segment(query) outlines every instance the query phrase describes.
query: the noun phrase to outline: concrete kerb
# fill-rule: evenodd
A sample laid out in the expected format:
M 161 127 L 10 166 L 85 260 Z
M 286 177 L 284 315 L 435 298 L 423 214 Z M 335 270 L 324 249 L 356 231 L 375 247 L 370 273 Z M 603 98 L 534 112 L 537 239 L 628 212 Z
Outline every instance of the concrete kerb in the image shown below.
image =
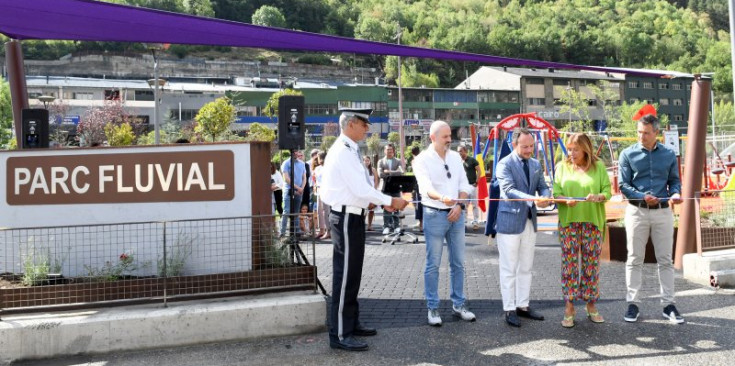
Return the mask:
M 177 346 L 275 336 L 294 335 L 325 331 L 325 297 L 311 292 L 295 292 L 254 296 L 169 303 L 168 307 L 157 304 L 96 309 L 80 311 L 38 314 L 6 315 L 0 323 L 0 362 L 10 362 L 16 360 L 45 358 L 81 354 L 92 354 L 116 351 Z

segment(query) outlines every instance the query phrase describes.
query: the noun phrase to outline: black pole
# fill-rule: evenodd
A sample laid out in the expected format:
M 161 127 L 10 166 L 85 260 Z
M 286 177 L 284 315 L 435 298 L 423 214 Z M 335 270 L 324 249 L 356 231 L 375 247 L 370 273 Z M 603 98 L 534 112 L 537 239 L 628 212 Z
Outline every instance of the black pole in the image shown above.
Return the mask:
M 294 213 L 299 211 L 294 207 L 295 203 L 294 181 L 295 175 L 295 149 L 290 149 L 291 155 L 290 160 L 291 158 L 290 181 L 290 208 L 289 212 L 290 218 L 290 232 L 289 232 L 291 240 L 295 242 L 295 226 Z

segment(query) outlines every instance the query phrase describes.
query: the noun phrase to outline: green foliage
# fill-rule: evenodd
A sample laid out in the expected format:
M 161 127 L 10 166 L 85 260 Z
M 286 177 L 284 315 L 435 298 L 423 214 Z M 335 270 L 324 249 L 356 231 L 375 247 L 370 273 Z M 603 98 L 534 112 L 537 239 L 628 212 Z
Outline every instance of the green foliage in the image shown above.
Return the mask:
M 22 280 L 23 285 L 30 286 L 38 285 L 47 279 L 50 272 L 49 256 L 46 254 L 37 254 L 35 248 L 32 248 L 23 258 L 23 266 L 24 270 Z
M 280 169 L 281 164 L 286 160 L 290 158 L 291 154 L 289 150 L 281 150 L 277 152 L 277 154 L 270 160 L 277 165 L 278 169 Z
M 84 267 L 87 272 L 87 277 L 92 281 L 110 282 L 119 280 L 125 275 L 129 275 L 136 270 L 150 266 L 150 262 L 146 262 L 141 265 L 138 264 L 133 253 L 129 252 L 124 252 L 113 262 L 108 261 L 100 268 L 95 268 L 85 264 Z
M 228 130 L 230 125 L 235 120 L 235 108 L 231 103 L 229 99 L 225 97 L 221 97 L 212 102 L 205 104 L 199 111 L 195 117 L 197 123 L 195 127 L 195 132 L 210 136 L 213 142 L 216 141 L 216 137 Z
M 730 102 L 721 101 L 715 104 L 715 120 L 716 132 L 718 135 L 722 133 L 730 133 L 735 132 L 735 109 L 733 108 L 733 104 L 734 103 Z
M 252 24 L 271 27 L 286 28 L 286 20 L 284 16 L 281 12 L 277 7 L 267 5 L 263 5 L 257 10 L 255 12 L 252 17 Z
M 174 245 L 167 250 L 166 260 L 162 257 L 157 258 L 157 268 L 159 277 L 172 277 L 181 275 L 186 262 L 192 254 L 194 244 L 198 239 L 197 235 L 193 236 L 180 232 Z
M 297 63 L 306 64 L 321 65 L 328 66 L 332 65 L 332 61 L 328 56 L 320 54 L 308 54 L 297 57 Z
M 397 132 L 390 132 L 387 137 L 388 142 L 389 142 L 395 145 L 395 146 L 399 146 L 400 136 L 401 135 Z
M 247 141 L 257 141 L 274 142 L 276 134 L 274 130 L 266 126 L 256 122 L 251 124 L 246 140 Z
M 210 0 L 183 0 L 183 6 L 187 13 L 207 17 L 214 17 L 215 13 L 212 4 Z
M 9 148 L 9 144 L 12 137 L 13 122 L 11 97 L 8 82 L 1 77 L 0 78 L 0 149 Z
M 263 110 L 264 114 L 269 117 L 273 118 L 278 116 L 279 100 L 280 96 L 291 95 L 301 96 L 304 94 L 300 91 L 286 88 L 272 94 L 268 100 Z
M 366 144 L 368 152 L 371 156 L 374 154 L 380 154 L 380 145 L 381 141 L 380 134 L 376 133 L 371 134 L 366 140 Z
M 127 146 L 132 145 L 135 140 L 135 135 L 133 131 L 132 127 L 129 123 L 125 122 L 126 123 L 118 124 L 108 123 L 104 129 L 107 140 L 109 146 Z
M 324 151 L 328 151 L 334 143 L 338 137 L 334 136 L 324 136 L 322 140 L 322 142 L 320 146 L 320 150 Z

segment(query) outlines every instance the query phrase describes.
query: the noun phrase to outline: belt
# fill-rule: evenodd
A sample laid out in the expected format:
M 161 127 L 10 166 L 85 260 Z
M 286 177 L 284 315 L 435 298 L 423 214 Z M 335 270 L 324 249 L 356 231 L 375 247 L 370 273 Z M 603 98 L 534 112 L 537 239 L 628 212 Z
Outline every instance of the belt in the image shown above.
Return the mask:
M 331 206 L 331 211 L 335 213 L 342 214 L 348 213 L 351 214 L 357 215 L 364 216 L 367 211 L 367 209 L 360 208 L 355 206 L 341 205 Z
M 668 208 L 670 204 L 666 201 L 662 202 L 659 202 L 657 205 L 649 206 L 645 201 L 641 200 L 633 200 L 629 201 L 630 204 L 641 208 L 655 209 L 664 208 Z
M 444 208 L 442 209 L 429 206 L 425 205 L 422 205 L 426 208 L 429 208 L 434 210 L 443 212 L 447 212 L 451 211 L 451 208 Z

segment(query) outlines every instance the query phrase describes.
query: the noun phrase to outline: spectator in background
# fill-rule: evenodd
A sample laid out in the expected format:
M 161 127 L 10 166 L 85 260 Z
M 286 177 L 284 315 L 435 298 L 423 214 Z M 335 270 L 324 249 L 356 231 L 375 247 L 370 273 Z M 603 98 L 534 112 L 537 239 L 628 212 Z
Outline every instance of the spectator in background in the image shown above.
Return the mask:
M 283 178 L 281 174 L 278 170 L 275 163 L 271 161 L 271 189 L 273 193 L 273 204 L 274 208 L 273 213 L 278 212 L 279 216 L 283 214 L 283 208 L 282 203 L 283 199 L 282 194 L 282 188 L 284 184 Z
M 284 181 L 283 191 L 284 209 L 284 214 L 281 221 L 281 229 L 280 233 L 282 237 L 287 234 L 286 229 L 287 223 L 291 221 L 291 218 L 294 218 L 294 232 L 298 233 L 298 221 L 295 217 L 297 213 L 297 209 L 301 207 L 307 180 L 306 177 L 306 168 L 304 162 L 298 159 L 299 154 L 303 155 L 300 151 L 293 152 L 294 160 L 293 169 L 291 163 L 292 158 L 284 160 L 281 169 Z M 294 175 L 294 189 L 293 193 L 294 199 L 294 203 L 292 207 L 291 202 L 291 175 L 292 171 Z
M 386 184 L 386 179 L 389 177 L 403 174 L 403 169 L 399 160 L 395 156 L 395 148 L 393 144 L 389 143 L 384 147 L 384 158 L 380 159 L 378 162 L 377 170 L 380 178 L 383 182 L 382 183 L 383 190 L 385 190 Z M 384 222 L 383 226 L 384 228 L 382 234 L 387 235 L 393 230 L 397 231 L 401 229 L 398 226 L 398 216 L 384 209 L 383 216 Z M 399 197 L 401 193 L 395 193 L 394 197 Z
M 372 162 L 369 156 L 365 155 L 367 156 L 363 156 L 363 162 L 368 173 L 368 177 L 370 182 L 372 182 L 373 188 L 377 189 L 379 181 L 378 176 L 376 169 L 372 166 Z M 367 226 L 366 231 L 372 231 L 372 224 L 374 217 L 374 208 L 369 208 L 367 219 Z
M 297 156 L 299 160 L 303 163 L 305 167 L 306 177 L 304 189 L 302 197 L 302 201 L 301 204 L 307 205 L 307 209 L 310 213 L 312 211 L 311 206 L 311 201 L 312 189 L 311 180 L 312 172 L 311 159 L 307 164 L 304 158 L 304 151 L 297 151 Z
M 324 240 L 331 238 L 328 228 L 328 213 L 329 207 L 325 205 L 321 198 L 321 193 L 322 175 L 324 160 L 326 157 L 326 153 L 322 151 L 319 151 L 316 158 L 314 171 L 313 172 L 316 203 L 316 219 L 318 223 L 319 231 L 317 239 Z
M 595 307 L 599 297 L 599 260 L 606 219 L 604 202 L 611 197 L 611 186 L 605 165 L 594 154 L 591 140 L 584 133 L 577 133 L 570 136 L 566 143 L 568 156 L 556 169 L 553 186 L 554 197 L 561 200 L 558 206 L 559 232 L 562 249 L 561 260 L 562 260 L 561 273 L 562 292 L 565 302 L 565 312 L 561 323 L 563 327 L 570 328 L 574 326 L 576 312 L 572 301 L 579 300 L 586 302 L 586 315 L 593 323 L 603 323 L 604 319 Z M 584 198 L 584 202 L 574 198 Z

